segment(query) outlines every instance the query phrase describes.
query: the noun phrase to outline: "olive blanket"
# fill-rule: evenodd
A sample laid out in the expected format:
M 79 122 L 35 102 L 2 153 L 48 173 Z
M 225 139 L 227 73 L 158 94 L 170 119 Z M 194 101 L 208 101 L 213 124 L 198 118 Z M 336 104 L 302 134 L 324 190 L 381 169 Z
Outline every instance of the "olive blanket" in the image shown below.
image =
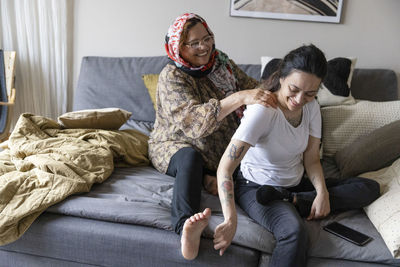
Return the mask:
M 115 166 L 142 166 L 150 164 L 147 157 L 147 141 L 148 137 L 135 130 L 114 131 L 97 129 L 66 129 L 55 121 L 44 117 L 26 113 L 21 115 L 14 129 L 0 154 L 0 246 L 12 242 L 19 238 L 29 227 L 38 216 L 50 206 L 61 201 L 72 194 L 89 191 L 94 183 L 103 183 L 111 174 Z

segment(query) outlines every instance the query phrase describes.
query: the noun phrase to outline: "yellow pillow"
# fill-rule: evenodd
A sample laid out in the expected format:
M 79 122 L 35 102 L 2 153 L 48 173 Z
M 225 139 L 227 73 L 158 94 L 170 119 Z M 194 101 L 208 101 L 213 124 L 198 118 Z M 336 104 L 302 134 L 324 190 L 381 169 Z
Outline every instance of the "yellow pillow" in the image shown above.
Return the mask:
M 142 76 L 142 78 L 150 96 L 151 100 L 153 104 L 154 109 L 156 110 L 156 93 L 157 85 L 159 77 L 159 74 L 146 74 Z
M 66 113 L 58 117 L 58 121 L 66 128 L 75 128 L 94 129 L 117 130 L 128 120 L 132 113 L 122 109 L 118 108 L 104 108 L 102 109 L 94 109 L 82 110 L 71 112 Z

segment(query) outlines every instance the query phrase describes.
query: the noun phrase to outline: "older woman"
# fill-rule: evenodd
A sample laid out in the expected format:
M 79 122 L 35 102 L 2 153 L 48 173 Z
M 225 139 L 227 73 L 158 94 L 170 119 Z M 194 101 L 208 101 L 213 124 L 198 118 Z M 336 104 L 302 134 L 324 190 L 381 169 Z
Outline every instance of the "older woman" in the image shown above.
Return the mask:
M 274 95 L 261 89 L 253 89 L 259 85 L 257 81 L 249 77 L 225 54 L 215 48 L 214 36 L 204 19 L 195 14 L 187 13 L 178 17 L 169 28 L 165 46 L 168 56 L 172 60 L 161 72 L 159 78 L 156 98 L 157 108 L 155 125 L 149 141 L 149 156 L 153 164 L 159 171 L 175 177 L 172 204 L 172 224 L 176 233 L 181 234 L 182 255 L 187 259 L 193 259 L 197 256 L 201 234 L 207 224 L 211 213 L 210 208 L 200 212 L 200 202 L 202 185 L 212 194 L 217 194 L 217 187 L 215 173 L 220 159 L 230 139 L 238 126 L 238 120 L 241 116 L 243 105 L 258 103 L 267 106 L 276 107 Z

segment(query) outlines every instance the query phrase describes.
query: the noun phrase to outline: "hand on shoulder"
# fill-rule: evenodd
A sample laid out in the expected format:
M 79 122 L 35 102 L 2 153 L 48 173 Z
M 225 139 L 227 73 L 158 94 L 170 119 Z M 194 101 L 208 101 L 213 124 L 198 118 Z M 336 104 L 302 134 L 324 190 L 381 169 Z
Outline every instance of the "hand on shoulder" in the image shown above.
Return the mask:
M 245 90 L 238 92 L 241 94 L 243 105 L 259 104 L 263 105 L 267 107 L 277 108 L 277 98 L 275 94 L 269 91 L 258 88 L 254 88 L 256 89 Z

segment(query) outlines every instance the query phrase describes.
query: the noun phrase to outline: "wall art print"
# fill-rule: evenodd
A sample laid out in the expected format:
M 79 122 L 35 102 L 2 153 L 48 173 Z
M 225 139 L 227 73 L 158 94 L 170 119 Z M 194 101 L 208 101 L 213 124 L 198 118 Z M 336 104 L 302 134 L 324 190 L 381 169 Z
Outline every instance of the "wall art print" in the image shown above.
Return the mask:
M 230 15 L 233 16 L 245 17 L 264 18 L 290 20 L 312 21 L 321 22 L 339 23 L 343 4 L 343 0 L 231 0 Z

